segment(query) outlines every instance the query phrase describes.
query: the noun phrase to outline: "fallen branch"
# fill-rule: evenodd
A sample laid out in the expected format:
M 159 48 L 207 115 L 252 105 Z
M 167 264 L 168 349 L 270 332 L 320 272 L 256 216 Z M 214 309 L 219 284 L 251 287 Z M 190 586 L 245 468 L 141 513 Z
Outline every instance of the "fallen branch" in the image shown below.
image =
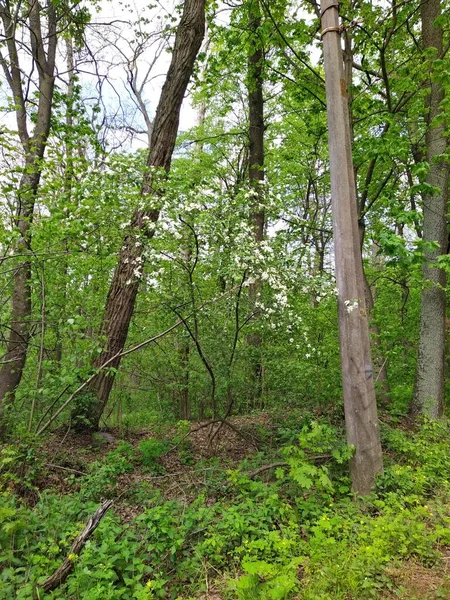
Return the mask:
M 190 430 L 177 441 L 179 442 L 176 443 L 164 453 L 162 454 L 160 458 L 163 458 L 178 448 L 182 443 L 186 439 L 192 434 L 196 432 L 209 426 L 212 426 L 217 423 L 221 422 L 221 418 L 216 420 L 212 420 L 202 424 L 196 428 L 192 430 Z
M 261 473 L 275 468 L 288 466 L 288 463 L 283 461 L 284 462 L 276 462 L 268 465 L 264 465 L 256 469 L 248 474 L 249 479 L 253 479 L 254 478 Z
M 257 450 L 260 450 L 257 442 L 261 443 L 259 439 L 255 436 L 246 433 L 235 426 L 229 421 L 225 418 L 220 420 L 219 431 L 222 426 L 227 427 L 233 431 L 239 436 L 243 439 L 248 442 Z M 215 436 L 214 434 L 210 443 L 211 443 Z
M 99 524 L 101 520 L 107 511 L 113 504 L 113 500 L 108 500 L 103 503 L 89 519 L 83 531 L 77 536 L 72 545 L 69 554 L 60 567 L 43 583 L 38 586 L 45 592 L 54 590 L 64 583 L 74 567 L 74 562 L 71 555 L 78 555 Z M 40 596 L 34 595 L 38 598 Z
M 252 444 L 255 449 L 258 449 L 258 445 L 255 441 L 255 438 L 246 434 L 240 430 L 224 418 L 220 418 L 214 419 L 200 425 L 194 429 L 190 430 L 178 440 L 179 441 L 175 444 L 164 453 L 162 454 L 160 458 L 163 458 L 178 448 L 182 443 L 186 439 L 191 435 L 196 432 L 207 427 L 211 427 L 213 433 L 214 431 L 214 425 L 219 424 L 219 432 L 222 426 L 226 426 L 233 430 L 237 435 L 242 437 L 245 440 Z M 211 442 L 217 434 L 217 431 L 210 440 L 209 445 L 211 445 Z
M 45 466 L 53 469 L 62 470 L 72 473 L 77 474 L 84 476 L 88 473 L 84 472 L 75 469 L 62 466 L 51 463 L 45 463 Z

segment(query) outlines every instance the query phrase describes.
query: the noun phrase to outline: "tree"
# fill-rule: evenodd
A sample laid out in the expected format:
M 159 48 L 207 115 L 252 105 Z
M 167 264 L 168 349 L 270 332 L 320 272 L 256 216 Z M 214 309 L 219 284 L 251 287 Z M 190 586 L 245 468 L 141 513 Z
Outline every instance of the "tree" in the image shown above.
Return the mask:
M 428 172 L 425 178 L 422 195 L 423 201 L 423 240 L 426 244 L 423 269 L 423 287 L 421 296 L 420 333 L 414 395 L 411 404 L 411 415 L 423 414 L 435 420 L 443 415 L 444 407 L 444 376 L 445 372 L 444 353 L 445 349 L 446 285 L 446 275 L 444 269 L 440 268 L 436 262 L 439 256 L 446 253 L 448 237 L 447 224 L 449 173 L 450 165 L 445 156 L 448 141 L 444 122 L 440 119 L 445 92 L 439 76 L 439 66 L 433 67 L 432 60 L 441 61 L 444 55 L 443 29 L 438 19 L 441 15 L 441 0 L 424 0 L 421 5 L 423 47 L 428 63 L 428 96 L 426 102 L 427 115 L 426 148 L 426 159 L 428 163 Z
M 259 0 L 250 0 L 248 7 L 249 30 L 250 36 L 249 42 L 250 46 L 248 62 L 247 88 L 248 96 L 249 134 L 249 182 L 253 195 L 250 218 L 254 231 L 255 242 L 260 243 L 264 238 L 265 222 L 264 199 L 264 133 L 265 129 L 264 114 L 263 81 L 263 52 L 261 36 L 261 15 Z M 252 401 L 259 400 L 262 393 L 262 374 L 263 370 L 261 352 L 262 339 L 260 333 L 253 333 L 248 336 L 248 342 L 253 351 L 251 368 L 253 382 Z M 249 286 L 250 311 L 255 312 L 257 299 L 261 292 L 261 281 L 258 279 Z
M 56 5 L 50 0 L 44 5 L 34 0 L 26 3 L 25 19 L 22 24 L 22 15 L 7 1 L 0 5 L 0 12 L 7 55 L 0 54 L 0 61 L 12 95 L 18 134 L 23 152 L 24 165 L 17 192 L 15 226 L 19 232 L 14 251 L 18 257 L 13 280 L 11 316 L 7 348 L 0 373 L 0 421 L 6 399 L 12 400 L 15 391 L 21 380 L 25 365 L 30 334 L 31 300 L 31 231 L 35 202 L 41 176 L 43 159 L 50 128 L 55 76 L 55 66 L 59 18 Z M 34 87 L 31 78 L 23 77 L 22 63 L 30 59 L 38 74 L 37 91 L 37 109 L 34 116 L 34 129 L 30 132 L 29 116 L 30 106 L 34 104 L 28 91 Z M 22 44 L 21 34 L 29 35 L 29 41 Z
M 353 490 L 360 495 L 371 492 L 376 475 L 382 471 L 382 456 L 374 386 L 369 334 L 364 294 L 364 282 L 358 228 L 356 192 L 351 152 L 351 139 L 347 100 L 347 88 L 344 76 L 338 12 L 338 6 L 331 0 L 322 0 L 322 32 L 329 132 L 330 163 L 333 212 L 334 244 L 338 298 L 341 355 L 345 418 L 348 443 L 355 449 L 350 468 Z
M 163 88 L 154 120 L 146 169 L 141 190 L 141 200 L 133 215 L 128 233 L 124 239 L 107 298 L 102 327 L 102 331 L 106 339 L 104 350 L 93 359 L 93 366 L 96 370 L 113 357 L 107 370 L 100 370 L 89 386 L 88 393 L 92 394 L 95 400 L 90 408 L 89 420 L 92 427 L 97 429 L 100 418 L 107 403 L 114 381 L 114 371 L 120 366 L 120 353 L 124 347 L 135 304 L 143 269 L 144 240 L 153 238 L 154 232 L 154 225 L 158 220 L 160 211 L 159 206 L 165 175 L 169 171 L 177 134 L 182 101 L 194 67 L 195 60 L 203 39 L 205 27 L 205 0 L 185 0 L 182 16 L 177 30 L 171 62 Z

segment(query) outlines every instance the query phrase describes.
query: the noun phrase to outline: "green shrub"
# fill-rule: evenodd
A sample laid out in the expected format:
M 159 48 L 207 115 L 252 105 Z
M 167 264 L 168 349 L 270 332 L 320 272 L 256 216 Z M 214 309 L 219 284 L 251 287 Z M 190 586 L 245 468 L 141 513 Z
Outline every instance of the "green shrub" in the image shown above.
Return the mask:
M 184 501 L 164 500 L 163 494 L 144 484 L 128 498 L 138 506 L 141 514 L 124 525 L 111 510 L 77 557 L 73 555 L 74 569 L 66 583 L 47 597 L 61 600 L 146 599 L 153 598 L 192 599 L 205 591 L 205 581 L 220 577 L 224 598 L 243 600 L 294 600 L 376 600 L 384 590 L 394 588 L 386 568 L 412 559 L 431 567 L 440 561 L 439 548 L 450 545 L 450 490 L 448 483 L 450 445 L 445 424 L 424 423 L 423 430 L 413 433 L 383 428 L 383 442 L 389 448 L 390 462 L 378 481 L 376 491 L 369 497 L 355 501 L 349 492 L 346 465 L 351 453 L 338 433 L 326 423 L 307 422 L 295 441 L 282 452 L 287 464 L 270 482 L 255 481 L 238 469 L 224 472 L 216 461 L 205 479 L 205 493 Z M 34 508 L 24 505 L 9 489 L 0 494 L 0 597 L 6 600 L 33 598 L 33 588 L 49 576 L 69 553 L 72 542 L 104 496 L 115 495 L 118 476 L 132 468 L 137 455 L 130 444 L 122 443 L 102 460 L 90 465 L 88 475 L 79 479 L 80 491 L 71 495 L 43 492 Z M 139 446 L 139 459 L 156 465 L 163 448 L 157 440 L 146 440 Z M 21 452 L 2 448 L 3 468 L 11 469 Z M 269 459 L 260 453 L 260 462 Z
M 131 444 L 121 444 L 114 450 L 110 452 L 104 457 L 103 461 L 96 461 L 90 464 L 88 468 L 88 474 L 79 480 L 81 493 L 85 498 L 98 501 L 102 498 L 114 497 L 115 493 L 115 487 L 119 476 L 124 473 L 131 471 L 133 467 L 131 460 L 133 453 Z
M 145 469 L 151 472 L 162 472 L 162 465 L 157 461 L 167 450 L 169 445 L 167 441 L 156 438 L 150 438 L 141 441 L 137 448 L 137 459 L 140 464 L 142 464 Z

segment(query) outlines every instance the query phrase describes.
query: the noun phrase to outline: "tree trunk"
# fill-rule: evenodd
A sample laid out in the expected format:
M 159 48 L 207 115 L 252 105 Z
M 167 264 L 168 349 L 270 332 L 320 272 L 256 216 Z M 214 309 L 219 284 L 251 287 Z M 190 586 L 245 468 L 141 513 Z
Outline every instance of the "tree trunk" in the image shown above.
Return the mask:
M 190 406 L 189 383 L 189 367 L 190 347 L 189 340 L 186 339 L 178 350 L 179 362 L 182 374 L 181 385 L 179 389 L 179 406 L 178 415 L 180 420 L 190 420 L 191 414 Z
M 253 206 L 251 207 L 250 220 L 253 226 L 255 243 L 259 243 L 264 239 L 265 219 L 263 182 L 264 184 L 264 129 L 263 70 L 263 53 L 260 38 L 261 16 L 259 0 L 249 0 L 249 28 L 251 36 L 250 43 L 251 47 L 248 60 L 248 74 L 247 78 L 249 119 L 249 179 L 250 187 L 253 191 Z M 247 338 L 247 342 L 251 348 L 251 375 L 252 379 L 251 402 L 253 406 L 257 404 L 262 394 L 262 373 L 263 373 L 261 352 L 262 338 L 259 333 L 252 333 Z M 250 311 L 254 313 L 257 300 L 262 288 L 261 281 L 258 279 L 249 286 Z
M 136 209 L 130 227 L 130 233 L 124 238 L 118 262 L 109 291 L 102 323 L 102 331 L 106 339 L 105 349 L 92 361 L 94 369 L 99 367 L 124 348 L 130 323 L 134 309 L 143 267 L 143 238 L 151 239 L 154 234 L 154 225 L 159 217 L 159 202 L 164 176 L 169 170 L 178 130 L 180 110 L 204 34 L 205 26 L 205 0 L 185 0 L 182 17 L 177 30 L 171 62 L 161 94 L 154 120 L 146 171 L 141 190 L 141 206 Z M 114 382 L 114 375 L 120 363 L 120 356 L 110 363 L 108 370 L 101 370 L 88 387 L 94 405 L 90 407 L 89 428 L 97 428 Z
M 391 403 L 390 389 L 387 372 L 386 362 L 380 350 L 381 344 L 380 337 L 381 333 L 379 327 L 373 320 L 373 313 L 375 306 L 373 292 L 364 271 L 365 298 L 368 320 L 369 318 L 369 329 L 373 350 L 374 357 L 373 361 L 374 365 L 374 378 L 377 389 L 377 397 L 382 407 L 387 408 Z
M 14 250 L 16 255 L 21 255 L 13 280 L 11 319 L 6 353 L 3 357 L 3 365 L 0 371 L 0 424 L 3 422 L 4 400 L 13 401 L 15 391 L 21 380 L 26 361 L 30 332 L 31 304 L 31 260 L 31 226 L 33 218 L 35 202 L 39 186 L 42 169 L 42 162 L 49 133 L 53 96 L 57 33 L 56 29 L 57 19 L 54 6 L 50 1 L 45 9 L 47 23 L 41 24 L 41 7 L 37 1 L 31 1 L 28 6 L 28 23 L 31 53 L 38 72 L 38 83 L 39 97 L 33 136 L 29 136 L 24 88 L 27 84 L 23 79 L 19 61 L 18 41 L 16 37 L 16 15 L 12 15 L 8 3 L 0 8 L 0 15 L 7 40 L 7 59 L 2 58 L 1 62 L 6 80 L 14 98 L 18 133 L 25 157 L 24 171 L 19 186 L 17 197 L 17 210 L 15 225 L 19 233 L 19 238 Z M 42 40 L 41 25 L 47 28 L 46 41 Z
M 425 250 L 425 262 L 423 268 L 423 286 L 421 297 L 420 332 L 415 387 L 410 409 L 412 416 L 422 414 L 434 419 L 440 418 L 444 411 L 444 371 L 446 298 L 446 272 L 434 265 L 438 256 L 446 253 L 447 245 L 447 226 L 446 219 L 448 199 L 449 165 L 443 156 L 447 149 L 447 141 L 444 123 L 435 122 L 442 110 L 441 104 L 444 99 L 444 91 L 440 82 L 432 78 L 430 73 L 429 95 L 427 99 L 428 119 L 428 128 L 426 134 L 427 160 L 430 168 L 425 182 L 433 188 L 434 192 L 423 194 L 423 242 L 438 242 L 439 248 L 435 250 Z M 436 25 L 435 21 L 441 14 L 440 0 L 424 0 L 421 5 L 422 31 L 424 49 L 436 48 L 438 58 L 443 57 L 443 31 L 441 25 Z
M 347 87 L 344 75 L 337 3 L 332 0 L 323 0 L 321 4 L 322 12 L 322 32 L 327 104 L 334 238 L 338 300 L 341 356 L 345 418 L 348 443 L 356 449 L 350 465 L 350 470 L 353 490 L 359 494 L 367 494 L 372 490 L 376 474 L 382 471 L 382 457 L 370 349 L 370 342 L 364 294 L 364 282 L 358 230 L 356 192 L 351 150 L 351 139 L 347 101 Z

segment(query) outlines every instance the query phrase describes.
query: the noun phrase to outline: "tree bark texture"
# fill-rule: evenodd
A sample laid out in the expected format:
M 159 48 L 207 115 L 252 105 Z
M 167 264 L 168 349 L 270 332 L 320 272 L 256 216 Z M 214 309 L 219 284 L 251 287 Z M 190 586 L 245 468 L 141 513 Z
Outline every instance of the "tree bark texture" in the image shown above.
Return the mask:
M 106 339 L 105 348 L 93 361 L 93 368 L 98 368 L 113 356 L 121 352 L 124 347 L 134 309 L 143 267 L 143 238 L 150 239 L 154 236 L 154 225 L 159 217 L 159 197 L 164 176 L 169 170 L 178 130 L 180 111 L 183 100 L 204 35 L 205 27 L 205 0 L 185 0 L 182 17 L 177 30 L 172 58 L 154 119 L 146 171 L 141 190 L 141 204 L 134 213 L 130 227 L 130 232 L 123 241 L 117 265 L 108 294 L 102 324 L 102 332 Z M 90 416 L 92 427 L 97 428 L 111 391 L 114 381 L 114 373 L 120 364 L 120 355 L 108 365 L 113 371 L 101 370 L 89 385 L 89 392 L 95 396 L 95 405 Z
M 19 59 L 18 42 L 16 36 L 16 15 L 11 14 L 9 2 L 0 7 L 0 14 L 6 38 L 7 56 L 0 55 L 0 62 L 7 82 L 14 98 L 18 133 L 25 157 L 23 173 L 17 193 L 17 208 L 15 225 L 20 235 L 14 250 L 19 257 L 13 280 L 11 316 L 6 353 L 3 357 L 3 363 L 0 373 L 0 423 L 3 418 L 4 403 L 6 399 L 12 402 L 15 391 L 21 380 L 26 360 L 30 334 L 31 302 L 31 262 L 27 255 L 31 257 L 31 227 L 36 199 L 42 170 L 42 162 L 49 133 L 53 98 L 56 48 L 57 44 L 57 19 L 54 6 L 50 1 L 46 7 L 46 40 L 42 34 L 42 14 L 44 10 L 36 0 L 28 3 L 28 26 L 30 33 L 30 42 L 31 54 L 38 73 L 38 83 L 39 97 L 34 129 L 31 137 L 28 130 L 25 96 Z
M 439 81 L 433 80 L 430 72 L 429 94 L 427 100 L 428 126 L 425 138 L 429 168 L 426 182 L 435 192 L 423 194 L 423 242 L 437 242 L 440 247 L 434 250 L 425 250 L 425 262 L 423 268 L 423 287 L 421 295 L 420 331 L 414 395 L 411 404 L 411 412 L 413 416 L 423 414 L 433 419 L 441 417 L 444 411 L 445 335 L 446 300 L 446 272 L 434 265 L 438 256 L 446 253 L 447 245 L 447 226 L 446 219 L 448 202 L 449 164 L 443 156 L 447 149 L 448 140 L 445 135 L 445 125 L 435 121 L 442 111 L 441 104 L 444 99 L 444 91 Z M 441 0 L 424 0 L 421 4 L 422 34 L 424 49 L 436 48 L 438 58 L 443 56 L 443 31 L 441 26 L 434 23 L 441 13 Z
M 382 457 L 372 367 L 369 332 L 364 295 L 364 282 L 358 230 L 356 191 L 351 151 L 351 138 L 347 100 L 347 87 L 344 74 L 338 12 L 338 4 L 333 0 L 323 0 L 321 4 L 322 14 L 322 31 L 327 103 L 334 241 L 339 317 L 340 340 L 345 419 L 348 444 L 356 448 L 350 466 L 353 491 L 361 495 L 369 493 L 373 486 L 376 474 L 382 471 Z
M 260 39 L 261 15 L 259 0 L 250 0 L 249 9 L 250 50 L 248 60 L 248 71 L 247 80 L 249 120 L 249 180 L 250 188 L 253 192 L 250 219 L 254 232 L 254 241 L 259 244 L 264 238 L 265 223 L 264 194 L 263 185 L 265 176 L 264 171 L 264 133 L 265 129 L 264 116 L 263 81 L 263 52 Z M 262 339 L 260 333 L 252 333 L 247 338 L 247 342 L 252 349 L 251 362 L 251 371 L 252 383 L 251 400 L 254 405 L 262 396 L 262 376 L 263 372 L 261 351 Z M 250 311 L 255 312 L 256 303 L 262 287 L 260 280 L 257 280 L 249 286 Z

